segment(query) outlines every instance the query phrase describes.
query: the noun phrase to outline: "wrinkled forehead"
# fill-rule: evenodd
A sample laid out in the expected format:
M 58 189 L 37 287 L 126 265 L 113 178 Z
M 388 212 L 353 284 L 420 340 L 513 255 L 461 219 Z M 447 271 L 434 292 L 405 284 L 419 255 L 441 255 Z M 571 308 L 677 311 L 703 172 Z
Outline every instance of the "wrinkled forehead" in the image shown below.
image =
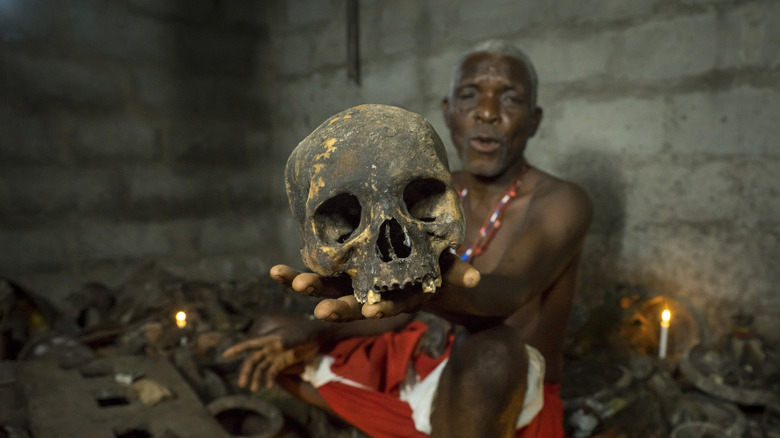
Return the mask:
M 485 52 L 477 52 L 466 57 L 460 65 L 456 73 L 454 84 L 457 87 L 467 83 L 484 79 L 500 80 L 505 82 L 510 85 L 519 86 L 527 90 L 531 90 L 532 84 L 531 74 L 528 66 L 520 59 L 510 56 Z

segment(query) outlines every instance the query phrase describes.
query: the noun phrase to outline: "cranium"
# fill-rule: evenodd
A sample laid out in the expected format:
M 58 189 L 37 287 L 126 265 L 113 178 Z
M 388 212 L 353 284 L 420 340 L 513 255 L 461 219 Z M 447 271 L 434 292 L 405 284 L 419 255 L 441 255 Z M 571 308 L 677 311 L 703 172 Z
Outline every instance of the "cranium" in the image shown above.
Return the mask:
M 383 293 L 419 284 L 425 292 L 433 292 L 442 284 L 438 258 L 445 249 L 457 247 L 463 238 L 464 222 L 457 192 L 453 189 L 443 143 L 430 124 L 422 116 L 399 108 L 382 105 L 361 105 L 336 114 L 318 127 L 295 148 L 288 160 L 285 174 L 287 193 L 293 214 L 299 223 L 303 241 L 302 258 L 308 268 L 323 276 L 350 275 L 356 299 L 361 303 L 381 301 Z

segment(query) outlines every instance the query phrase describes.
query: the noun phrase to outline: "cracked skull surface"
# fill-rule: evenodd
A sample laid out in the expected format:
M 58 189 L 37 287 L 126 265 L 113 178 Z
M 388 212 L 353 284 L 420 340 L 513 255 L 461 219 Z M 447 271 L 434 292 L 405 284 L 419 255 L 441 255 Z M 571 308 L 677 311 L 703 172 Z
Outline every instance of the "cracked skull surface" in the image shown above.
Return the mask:
M 320 275 L 329 276 L 350 275 L 356 299 L 361 303 L 382 301 L 382 294 L 418 285 L 426 292 L 434 292 L 442 282 L 438 258 L 445 249 L 458 247 L 464 235 L 464 221 L 458 195 L 452 186 L 444 145 L 432 126 L 420 115 L 396 107 L 381 105 L 361 105 L 336 114 L 317 128 L 295 148 L 288 160 L 285 174 L 287 193 L 293 214 L 299 224 L 303 241 L 302 258 L 307 267 Z

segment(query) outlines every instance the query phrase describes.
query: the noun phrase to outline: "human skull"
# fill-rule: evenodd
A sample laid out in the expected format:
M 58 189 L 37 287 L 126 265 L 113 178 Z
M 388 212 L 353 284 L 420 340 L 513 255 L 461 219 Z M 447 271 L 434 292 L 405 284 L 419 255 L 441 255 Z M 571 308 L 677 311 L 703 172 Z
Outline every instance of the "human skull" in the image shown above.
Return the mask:
M 464 236 L 464 219 L 457 192 L 453 189 L 444 146 L 431 125 L 420 115 L 395 107 L 380 105 L 362 105 L 347 110 L 333 116 L 318 127 L 295 148 L 288 160 L 285 173 L 287 193 L 292 212 L 299 223 L 304 246 L 301 251 L 303 261 L 309 269 L 323 276 L 350 275 L 356 299 L 361 303 L 382 301 L 381 293 L 418 285 L 426 292 L 433 292 L 442 284 L 438 258 L 445 249 L 458 247 Z

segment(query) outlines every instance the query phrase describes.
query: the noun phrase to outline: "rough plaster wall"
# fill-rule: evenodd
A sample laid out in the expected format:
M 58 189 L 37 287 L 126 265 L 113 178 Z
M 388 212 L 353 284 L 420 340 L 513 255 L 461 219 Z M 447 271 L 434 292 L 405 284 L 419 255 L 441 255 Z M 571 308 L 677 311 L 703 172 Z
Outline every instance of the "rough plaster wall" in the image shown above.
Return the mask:
M 96 276 L 104 280 L 145 260 L 165 260 L 189 272 L 217 279 L 259 273 L 276 261 L 297 262 L 298 240 L 287 211 L 280 175 L 284 160 L 297 142 L 331 114 L 360 103 L 391 103 L 426 115 L 448 142 L 440 110 L 455 59 L 462 50 L 487 37 L 506 37 L 525 49 L 538 67 L 545 120 L 527 152 L 533 164 L 582 184 L 594 200 L 596 215 L 586 248 L 576 320 L 612 296 L 606 292 L 618 283 L 639 284 L 653 292 L 691 301 L 705 316 L 714 335 L 727 329 L 729 316 L 738 310 L 756 314 L 758 328 L 772 341 L 780 344 L 779 272 L 780 160 L 780 2 L 775 0 L 602 0 L 585 2 L 578 0 L 364 0 L 360 2 L 361 86 L 347 79 L 345 0 L 210 1 L 134 0 L 128 2 L 7 0 L 0 5 L 26 5 L 9 17 L 1 13 L 3 82 L 0 121 L 3 132 L 0 184 L 0 265 L 8 275 L 15 275 L 34 285 L 71 285 Z
M 282 175 L 287 150 L 269 145 L 268 101 L 261 95 L 270 73 L 265 57 L 270 42 L 262 2 L 49 0 L 0 0 L 0 92 L 0 273 L 57 301 L 91 278 L 115 287 L 143 263 L 160 262 L 187 275 L 215 279 L 235 279 L 267 272 L 272 251 L 289 260 L 283 237 L 290 225 Z

